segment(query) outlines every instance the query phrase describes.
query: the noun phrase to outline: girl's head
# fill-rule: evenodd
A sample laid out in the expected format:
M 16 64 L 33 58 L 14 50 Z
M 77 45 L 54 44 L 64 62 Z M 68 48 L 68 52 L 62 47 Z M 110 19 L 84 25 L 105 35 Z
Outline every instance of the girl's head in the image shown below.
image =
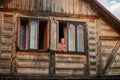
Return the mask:
M 63 38 L 61 38 L 61 44 L 65 44 L 65 39 Z

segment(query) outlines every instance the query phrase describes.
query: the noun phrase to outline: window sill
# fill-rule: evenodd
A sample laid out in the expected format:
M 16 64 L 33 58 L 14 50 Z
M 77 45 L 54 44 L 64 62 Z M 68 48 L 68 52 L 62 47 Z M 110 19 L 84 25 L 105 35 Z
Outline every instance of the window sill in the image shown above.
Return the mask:
M 42 52 L 46 53 L 50 51 L 47 50 L 41 50 L 29 49 L 30 50 L 26 49 L 17 49 L 17 52 Z
M 82 55 L 86 55 L 86 53 L 85 52 L 81 52 L 71 51 L 54 51 L 58 54 L 74 54 L 78 55 L 78 54 Z

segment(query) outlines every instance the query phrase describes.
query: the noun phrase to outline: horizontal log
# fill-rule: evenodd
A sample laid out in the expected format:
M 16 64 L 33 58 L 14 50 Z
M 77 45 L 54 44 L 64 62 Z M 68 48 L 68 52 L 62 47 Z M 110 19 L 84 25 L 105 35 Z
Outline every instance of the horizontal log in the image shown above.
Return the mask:
M 88 43 L 95 44 L 98 42 L 95 40 L 91 40 L 89 39 Z
M 11 61 L 9 60 L 0 60 L 0 67 L 10 67 L 11 65 Z
M 85 67 L 84 63 L 62 63 L 58 62 L 60 63 L 56 63 L 56 68 L 84 68 Z
M 120 46 L 117 52 L 118 53 L 120 54 Z
M 107 36 L 100 36 L 101 41 L 102 40 L 120 40 L 120 37 L 118 36 L 109 36 L 105 35 Z M 110 41 L 110 42 L 111 42 L 112 41 Z
M 119 38 L 119 34 L 118 33 L 114 31 L 115 32 L 107 31 L 101 31 L 100 36 L 109 36 L 114 37 L 118 36 Z M 106 34 L 106 32 L 107 32 L 107 33 Z
M 94 22 L 93 20 L 93 22 L 89 22 L 89 27 L 91 28 L 95 28 L 96 24 Z
M 9 36 L 1 36 L 2 42 L 5 43 L 12 43 L 12 39 L 11 38 L 13 37 Z
M 120 68 L 114 68 L 110 69 L 110 71 L 108 73 L 108 75 L 120 75 Z
M 95 51 L 96 50 L 96 46 L 89 46 L 89 50 Z
M 39 56 L 35 55 L 33 55 L 27 54 L 29 55 L 25 54 L 27 55 L 17 55 L 17 59 L 30 60 L 49 60 L 49 56 L 47 55 L 37 55 Z
M 120 68 L 120 62 L 116 61 L 118 62 L 115 61 L 112 65 L 112 67 L 119 68 Z
M 73 58 L 82 59 L 86 59 L 86 56 L 80 55 L 67 54 L 57 54 L 54 56 L 61 58 Z
M 61 76 L 74 75 L 83 75 L 84 74 L 84 70 L 57 70 L 56 73 L 56 75 Z
M 56 59 L 56 62 L 60 62 L 73 63 L 83 63 L 87 60 L 84 59 L 76 58 L 66 58 L 62 57 L 64 58 L 60 57 L 62 58 L 56 57 L 55 61 Z
M 2 69 L 4 68 L 0 68 L 0 74 L 5 74 L 10 73 L 10 68 L 4 69 L 6 68 Z
M 114 47 L 116 42 L 116 40 L 101 40 L 101 45 L 104 46 L 109 46 Z
M 12 45 L 10 44 L 2 44 L 1 49 L 1 50 L 6 51 L 11 51 L 12 49 Z
M 20 67 L 49 67 L 49 62 L 41 61 L 23 61 L 17 60 L 16 63 L 17 65 L 15 66 Z
M 47 69 L 42 69 L 36 68 L 38 69 L 34 68 L 16 68 L 17 72 L 17 74 L 33 74 L 31 75 L 37 74 L 41 75 L 44 74 L 42 75 L 46 74 L 46 76 L 49 72 L 49 70 Z
M 98 61 L 97 60 L 96 58 L 89 58 L 89 61 L 94 62 Z
M 13 28 L 14 26 L 11 21 L 5 21 L 3 27 L 6 28 Z
M 98 54 L 95 52 L 89 52 L 89 55 L 92 56 L 96 56 Z
M 110 54 L 111 53 L 113 48 L 102 48 L 102 53 L 106 53 Z
M 92 71 L 91 69 L 90 74 L 92 75 L 96 75 L 98 73 L 96 71 Z
M 0 58 L 3 59 L 10 59 L 12 54 L 13 53 L 7 52 L 3 52 L 0 54 Z
M 118 54 L 115 59 L 115 61 L 119 62 L 120 60 L 120 54 Z
M 88 35 L 88 39 L 91 40 L 95 40 L 96 39 L 96 36 L 94 35 Z M 96 41 L 93 42 L 95 43 Z

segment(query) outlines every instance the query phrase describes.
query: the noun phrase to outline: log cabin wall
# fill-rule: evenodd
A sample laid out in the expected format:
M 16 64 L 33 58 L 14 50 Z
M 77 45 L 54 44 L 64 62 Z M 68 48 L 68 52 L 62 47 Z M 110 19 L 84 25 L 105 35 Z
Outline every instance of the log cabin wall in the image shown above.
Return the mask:
M 101 52 L 101 63 L 102 61 L 101 65 L 102 63 L 101 67 L 104 68 L 108 60 L 108 59 L 111 55 L 114 48 L 117 43 L 118 40 L 119 42 L 120 38 L 120 36 L 116 31 L 115 33 L 114 29 L 112 29 L 108 23 L 103 20 L 100 20 L 100 26 L 102 26 L 98 29 L 100 30 L 99 36 L 100 34 L 100 38 Z M 109 71 L 108 70 L 108 75 L 116 75 L 120 74 L 119 71 L 120 66 L 119 65 L 119 56 L 120 50 L 119 52 L 120 49 L 118 49 L 117 52 L 117 54 L 114 61 L 113 62 L 111 67 Z
M 9 3 L 4 6 L 6 10 L 5 11 L 0 13 L 0 22 L 1 28 L 0 26 L 1 32 L 1 43 L 0 64 L 2 65 L 0 68 L 0 73 L 3 74 L 16 74 L 20 75 L 20 74 L 24 75 L 28 75 L 49 76 L 49 75 L 54 76 L 54 75 L 59 76 L 75 76 L 75 75 L 79 76 L 92 75 L 96 75 L 100 73 L 104 68 L 111 53 L 113 48 L 118 40 L 119 40 L 120 36 L 115 30 L 110 27 L 112 26 L 106 22 L 108 21 L 106 21 L 91 9 L 90 5 L 86 3 L 82 0 L 30 0 L 11 0 Z M 21 51 L 17 51 L 17 41 L 18 35 L 17 37 L 18 32 L 17 31 L 19 23 L 18 19 L 20 16 L 40 19 L 44 18 L 46 19 L 50 19 L 52 18 L 57 20 L 70 21 L 85 22 L 86 26 L 87 37 L 87 41 L 88 45 L 86 43 L 86 50 L 87 48 L 86 54 L 76 54 L 78 53 L 71 54 L 67 53 L 51 52 L 38 52 L 34 51 L 30 52 Z M 113 75 L 114 73 L 119 74 L 120 65 L 119 62 L 120 62 L 119 57 L 120 55 L 118 54 L 115 59 L 115 60 L 112 64 L 112 66 L 109 71 L 108 75 Z M 6 36 L 4 36 L 4 31 L 11 33 L 12 33 L 10 38 L 10 34 Z M 49 12 L 48 13 L 45 17 L 46 14 L 43 16 L 42 12 L 45 13 Z M 10 25 L 11 26 L 6 25 L 9 24 L 4 22 L 8 21 Z M 7 27 L 6 31 L 3 29 Z M 40 12 L 39 14 L 34 12 Z M 120 51 L 116 52 L 120 54 Z M 10 42 L 11 43 L 6 43 L 6 42 Z M 58 14 L 62 14 L 62 18 L 61 15 Z M 14 33 L 13 35 L 13 31 L 14 29 Z
M 5 7 L 8 8 L 12 10 L 19 9 L 17 10 L 28 11 L 41 11 L 52 12 L 67 13 L 76 14 L 91 15 L 98 15 L 93 11 L 92 10 L 89 5 L 89 4 L 86 3 L 82 0 L 73 0 L 75 1 L 67 0 L 58 0 L 60 1 L 56 0 L 12 0 L 7 4 L 6 3 Z

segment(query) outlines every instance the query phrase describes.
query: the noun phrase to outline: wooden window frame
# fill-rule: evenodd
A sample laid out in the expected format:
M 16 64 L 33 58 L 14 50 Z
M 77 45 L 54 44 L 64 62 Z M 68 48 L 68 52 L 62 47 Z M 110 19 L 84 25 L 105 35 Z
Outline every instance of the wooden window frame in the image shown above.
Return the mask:
M 22 52 L 48 52 L 50 48 L 51 51 L 55 51 L 55 52 L 60 53 L 64 53 L 62 54 L 66 53 L 73 54 L 73 53 L 80 54 L 87 54 L 88 52 L 87 53 L 88 47 L 88 42 L 87 38 L 88 34 L 87 36 L 87 30 L 86 23 L 84 22 L 74 21 L 70 21 L 56 20 L 58 23 L 58 25 L 60 21 L 61 21 L 66 23 L 67 33 L 66 31 L 67 35 L 66 33 L 67 37 L 67 41 L 66 39 L 67 47 L 67 51 L 58 51 L 58 48 L 57 48 L 59 41 L 59 35 L 56 36 L 58 36 L 56 40 L 57 41 L 56 44 L 57 42 L 56 46 L 56 50 L 54 49 L 52 50 L 51 47 L 50 41 L 51 39 L 51 34 L 50 36 L 51 32 L 51 21 L 53 20 L 45 19 L 32 18 L 28 17 L 20 17 L 19 15 L 18 20 L 18 28 L 17 32 L 18 30 L 17 39 L 17 49 L 16 47 L 17 51 Z M 38 19 L 40 21 L 47 21 L 48 22 L 47 25 L 48 29 L 47 27 L 48 33 L 47 37 L 48 36 L 47 42 L 49 43 L 47 44 L 48 50 L 43 50 L 37 49 L 33 50 L 35 49 L 30 49 L 30 33 L 30 29 L 29 30 L 29 36 L 28 34 L 29 42 L 28 40 L 29 45 L 28 43 L 29 48 L 27 49 L 21 49 L 19 48 L 20 40 L 20 32 L 21 22 L 21 18 L 25 18 L 30 20 L 29 21 L 32 19 Z M 80 24 L 83 25 L 84 29 L 84 52 L 79 51 L 81 52 L 78 52 L 76 46 L 77 48 L 77 40 L 76 38 L 75 41 L 75 51 L 68 51 L 68 23 L 72 23 L 76 25 Z M 75 29 L 75 35 L 77 39 L 77 28 L 77 26 Z M 56 27 L 58 27 L 57 30 L 57 35 L 59 32 L 59 25 Z M 29 23 L 29 28 L 30 28 L 30 22 Z M 54 19 L 53 21 L 55 21 Z M 38 38 L 39 39 L 39 35 Z M 38 41 L 39 44 L 39 40 Z M 38 32 L 39 34 L 39 31 Z
M 88 52 L 87 53 L 88 47 L 88 42 L 87 38 L 88 34 L 87 36 L 87 30 L 86 23 L 85 22 L 81 22 L 71 21 L 64 21 L 62 22 L 66 22 L 67 30 L 66 35 L 67 33 L 67 41 L 66 39 L 67 45 L 67 51 L 57 51 L 59 50 L 55 51 L 58 53 L 62 53 L 62 54 L 66 53 L 73 54 L 73 53 L 80 54 L 87 54 Z M 68 36 L 69 38 L 68 33 L 69 35 L 68 30 L 68 24 L 71 23 L 75 24 L 75 38 L 76 38 L 75 41 L 75 51 L 69 51 L 68 48 Z M 76 26 L 79 24 L 83 25 L 84 29 L 83 27 L 84 31 L 83 29 L 84 33 L 83 32 L 84 35 L 84 51 L 83 52 L 81 51 L 77 51 L 77 27 Z M 59 21 L 60 21 L 60 20 L 59 19 Z M 59 37 L 58 38 L 59 40 Z
M 30 24 L 32 19 L 38 20 L 38 29 L 39 27 L 39 21 L 47 21 L 46 28 L 47 26 L 48 33 L 47 31 L 48 35 L 47 33 L 48 38 L 47 41 L 48 42 L 47 46 L 49 49 L 49 34 L 48 36 L 49 32 L 49 23 L 48 25 L 49 21 L 50 20 L 44 19 L 32 18 L 28 17 L 20 17 L 19 15 L 18 20 L 18 26 L 17 33 L 18 31 L 17 38 L 17 46 L 16 51 L 23 52 L 48 52 L 48 48 L 47 50 L 41 49 L 30 49 Z M 28 19 L 29 21 L 29 23 L 28 28 L 29 26 L 28 35 L 28 49 L 20 49 L 20 33 L 21 23 L 21 19 L 23 18 L 24 19 Z M 39 28 L 38 30 L 38 38 L 37 36 L 38 40 L 38 43 L 37 48 L 39 45 Z

